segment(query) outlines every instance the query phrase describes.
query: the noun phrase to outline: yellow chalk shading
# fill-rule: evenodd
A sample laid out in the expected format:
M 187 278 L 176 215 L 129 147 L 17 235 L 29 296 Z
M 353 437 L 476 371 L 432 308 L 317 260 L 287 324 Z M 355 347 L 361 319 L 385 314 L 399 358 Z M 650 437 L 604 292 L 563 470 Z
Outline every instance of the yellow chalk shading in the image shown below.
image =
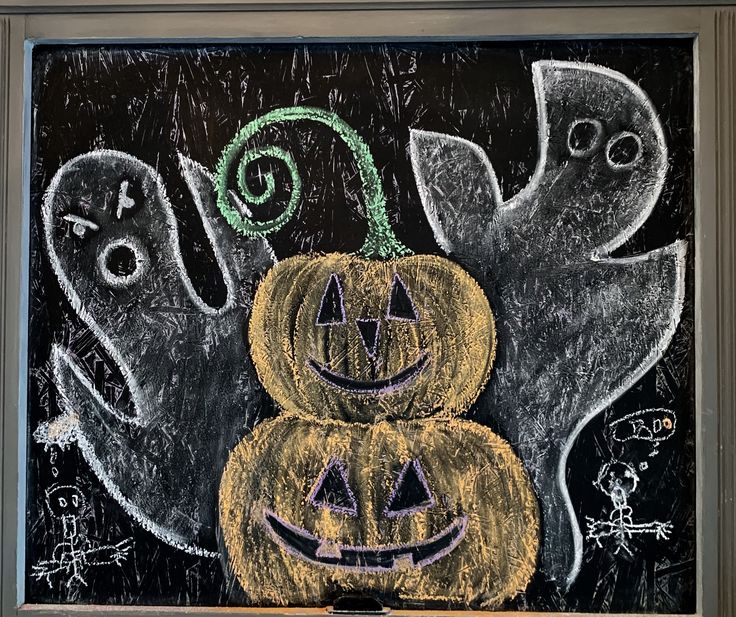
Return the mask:
M 257 290 L 250 321 L 249 334 L 251 355 L 262 384 L 281 407 L 294 414 L 362 422 L 386 419 L 412 419 L 431 415 L 448 418 L 464 412 L 476 398 L 489 377 L 495 353 L 495 326 L 490 306 L 481 288 L 461 267 L 446 259 L 430 255 L 418 255 L 383 261 L 367 260 L 351 254 L 332 253 L 325 255 L 300 255 L 284 260 L 271 269 Z M 421 357 L 426 357 L 426 364 L 415 378 L 392 391 L 378 394 L 355 393 L 326 382 L 308 365 L 312 360 L 341 375 L 362 381 L 389 379 L 415 364 Z M 325 326 L 315 325 L 327 282 L 334 272 L 342 284 L 345 315 L 345 324 Z M 392 282 L 396 273 L 404 283 L 418 314 L 417 323 L 387 319 L 387 309 Z M 356 319 L 380 319 L 376 358 L 370 359 L 361 341 Z
M 537 504 L 526 472 L 508 444 L 486 427 L 459 419 L 386 422 L 363 424 L 285 416 L 262 423 L 234 449 L 227 464 L 220 487 L 220 521 L 230 566 L 251 604 L 261 606 L 318 605 L 340 593 L 367 592 L 413 600 L 441 600 L 476 608 L 492 609 L 524 590 L 535 568 L 538 547 L 539 519 Z M 467 516 L 466 535 L 450 553 L 419 569 L 403 561 L 395 572 L 363 572 L 311 563 L 287 552 L 269 534 L 263 519 L 265 510 L 327 542 L 327 553 L 339 545 L 355 545 L 372 548 L 411 544 L 433 537 L 459 517 Z M 398 518 L 387 518 L 382 512 L 404 462 L 419 460 L 436 505 Z M 320 474 L 333 456 L 345 462 L 349 484 L 356 498 L 358 513 L 355 517 L 313 505 L 307 498 Z

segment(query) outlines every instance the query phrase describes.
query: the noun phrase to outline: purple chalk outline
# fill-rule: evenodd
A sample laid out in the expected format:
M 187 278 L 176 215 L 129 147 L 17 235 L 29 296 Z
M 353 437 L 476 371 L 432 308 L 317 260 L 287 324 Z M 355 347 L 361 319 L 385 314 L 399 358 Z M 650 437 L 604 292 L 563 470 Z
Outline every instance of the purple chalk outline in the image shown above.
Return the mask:
M 330 277 L 325 287 L 319 307 L 316 320 L 315 325 L 320 326 L 343 325 L 347 323 L 346 314 L 344 303 L 344 298 L 343 289 L 339 278 L 336 273 L 331 273 Z M 319 317 L 322 311 L 322 308 L 328 291 L 333 280 L 335 281 L 338 291 L 339 298 L 342 318 L 341 321 L 324 322 L 320 322 Z
M 411 459 L 405 463 L 398 477 L 393 486 L 385 507 L 383 511 L 383 515 L 389 518 L 393 518 L 400 517 L 419 512 L 432 507 L 436 504 L 434 496 L 429 486 L 420 463 L 418 459 Z M 429 500 L 412 507 L 396 510 L 391 510 L 390 508 L 404 480 L 406 474 L 410 465 L 413 466 L 418 478 L 423 485 L 428 496 Z
M 389 297 L 386 312 L 386 318 L 391 320 L 412 323 L 419 322 L 419 312 L 407 287 L 397 272 L 393 277 L 392 285 L 389 293 Z M 397 284 L 401 285 L 412 307 L 415 317 L 414 319 L 408 318 L 396 317 L 391 314 L 391 301 L 394 289 Z
M 268 518 L 273 518 L 281 525 L 304 541 L 312 543 L 316 542 L 321 544 L 324 540 L 320 539 L 304 529 L 288 522 L 267 508 L 264 508 L 262 523 L 271 537 L 284 551 L 293 556 L 307 562 L 324 567 L 332 567 L 338 569 L 365 572 L 385 572 L 398 570 L 402 567 L 396 563 L 396 557 L 410 557 L 412 551 L 453 536 L 451 541 L 447 546 L 417 562 L 412 562 L 413 568 L 420 568 L 431 564 L 452 552 L 465 536 L 468 524 L 468 516 L 464 515 L 457 517 L 447 526 L 429 539 L 411 544 L 383 545 L 372 548 L 362 546 L 338 544 L 335 545 L 340 552 L 354 552 L 375 555 L 388 552 L 402 551 L 395 556 L 390 567 L 378 566 L 350 565 L 320 561 L 317 556 L 311 556 L 293 546 L 279 535 Z
M 427 352 L 423 352 L 415 363 L 397 373 L 391 377 L 384 379 L 367 381 L 357 380 L 330 369 L 312 358 L 308 358 L 306 364 L 321 380 L 331 386 L 350 393 L 359 394 L 381 395 L 396 391 L 412 382 L 428 364 L 430 357 Z
M 356 319 L 356 323 L 376 323 L 376 333 L 374 342 L 372 347 L 370 350 L 365 343 L 365 341 L 362 337 L 362 333 L 358 327 L 359 332 L 363 341 L 367 356 L 372 360 L 375 360 L 378 354 L 378 351 L 380 339 L 381 324 L 380 320 L 374 319 L 360 318 Z
M 323 507 L 335 512 L 345 514 L 352 516 L 357 516 L 357 501 L 349 485 L 347 473 L 347 468 L 344 461 L 336 457 L 331 457 L 329 461 L 322 471 L 308 497 L 308 500 L 317 507 Z M 329 503 L 325 501 L 315 499 L 315 496 L 323 484 L 330 470 L 336 467 L 344 483 L 344 486 L 352 506 L 347 507 Z

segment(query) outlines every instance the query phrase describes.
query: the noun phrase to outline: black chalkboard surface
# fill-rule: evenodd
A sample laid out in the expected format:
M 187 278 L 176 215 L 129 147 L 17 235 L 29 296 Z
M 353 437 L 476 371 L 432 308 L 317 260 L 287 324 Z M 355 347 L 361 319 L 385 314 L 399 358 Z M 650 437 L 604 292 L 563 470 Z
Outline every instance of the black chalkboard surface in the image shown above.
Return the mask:
M 369 597 L 391 607 L 557 611 L 688 613 L 695 610 L 695 485 L 693 295 L 693 44 L 685 39 L 209 45 L 38 45 L 33 49 L 26 574 L 27 602 L 139 605 L 319 606 Z

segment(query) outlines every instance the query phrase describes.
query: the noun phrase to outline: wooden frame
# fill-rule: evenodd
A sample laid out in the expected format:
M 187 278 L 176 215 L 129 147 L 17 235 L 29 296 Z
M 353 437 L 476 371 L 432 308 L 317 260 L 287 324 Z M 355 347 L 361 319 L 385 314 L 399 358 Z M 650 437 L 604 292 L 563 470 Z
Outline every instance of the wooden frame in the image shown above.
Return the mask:
M 3 238 L 0 256 L 0 319 L 2 472 L 0 476 L 2 560 L 1 615 L 62 615 L 97 614 L 101 607 L 24 605 L 17 572 L 22 561 L 24 472 L 26 351 L 27 273 L 28 135 L 24 96 L 28 75 L 25 63 L 32 41 L 183 39 L 231 40 L 303 37 L 330 39 L 365 38 L 451 37 L 462 38 L 646 35 L 692 36 L 695 47 L 696 171 L 696 323 L 698 466 L 698 616 L 725 617 L 736 614 L 734 535 L 736 523 L 736 217 L 736 9 L 681 2 L 626 3 L 627 7 L 611 8 L 603 2 L 434 2 L 379 0 L 361 6 L 358 2 L 328 0 L 264 4 L 255 0 L 160 2 L 152 5 L 144 0 L 113 0 L 106 2 L 47 0 L 42 7 L 32 0 L 0 1 L 0 229 Z M 290 610 L 115 607 L 106 609 L 119 615 L 166 614 L 204 615 L 225 612 L 246 612 L 250 614 L 317 614 L 324 610 Z

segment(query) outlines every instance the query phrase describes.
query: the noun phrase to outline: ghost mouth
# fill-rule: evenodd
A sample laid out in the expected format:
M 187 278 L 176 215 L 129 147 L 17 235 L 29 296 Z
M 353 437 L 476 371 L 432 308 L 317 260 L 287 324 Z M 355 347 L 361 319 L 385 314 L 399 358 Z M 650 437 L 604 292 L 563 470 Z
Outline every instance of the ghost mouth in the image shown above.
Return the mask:
M 349 392 L 363 394 L 385 394 L 404 387 L 416 378 L 429 362 L 429 356 L 426 352 L 421 354 L 418 360 L 408 367 L 388 378 L 376 380 L 358 380 L 331 370 L 324 365 L 311 358 L 306 362 L 320 379 L 332 386 Z
M 467 529 L 468 517 L 464 515 L 456 517 L 450 524 L 437 534 L 426 540 L 404 545 L 382 546 L 371 548 L 360 546 L 339 544 L 319 539 L 304 529 L 293 525 L 285 521 L 268 509 L 264 509 L 264 526 L 273 539 L 288 553 L 305 561 L 319 565 L 368 572 L 385 572 L 424 567 L 438 560 L 451 552 L 464 537 Z

